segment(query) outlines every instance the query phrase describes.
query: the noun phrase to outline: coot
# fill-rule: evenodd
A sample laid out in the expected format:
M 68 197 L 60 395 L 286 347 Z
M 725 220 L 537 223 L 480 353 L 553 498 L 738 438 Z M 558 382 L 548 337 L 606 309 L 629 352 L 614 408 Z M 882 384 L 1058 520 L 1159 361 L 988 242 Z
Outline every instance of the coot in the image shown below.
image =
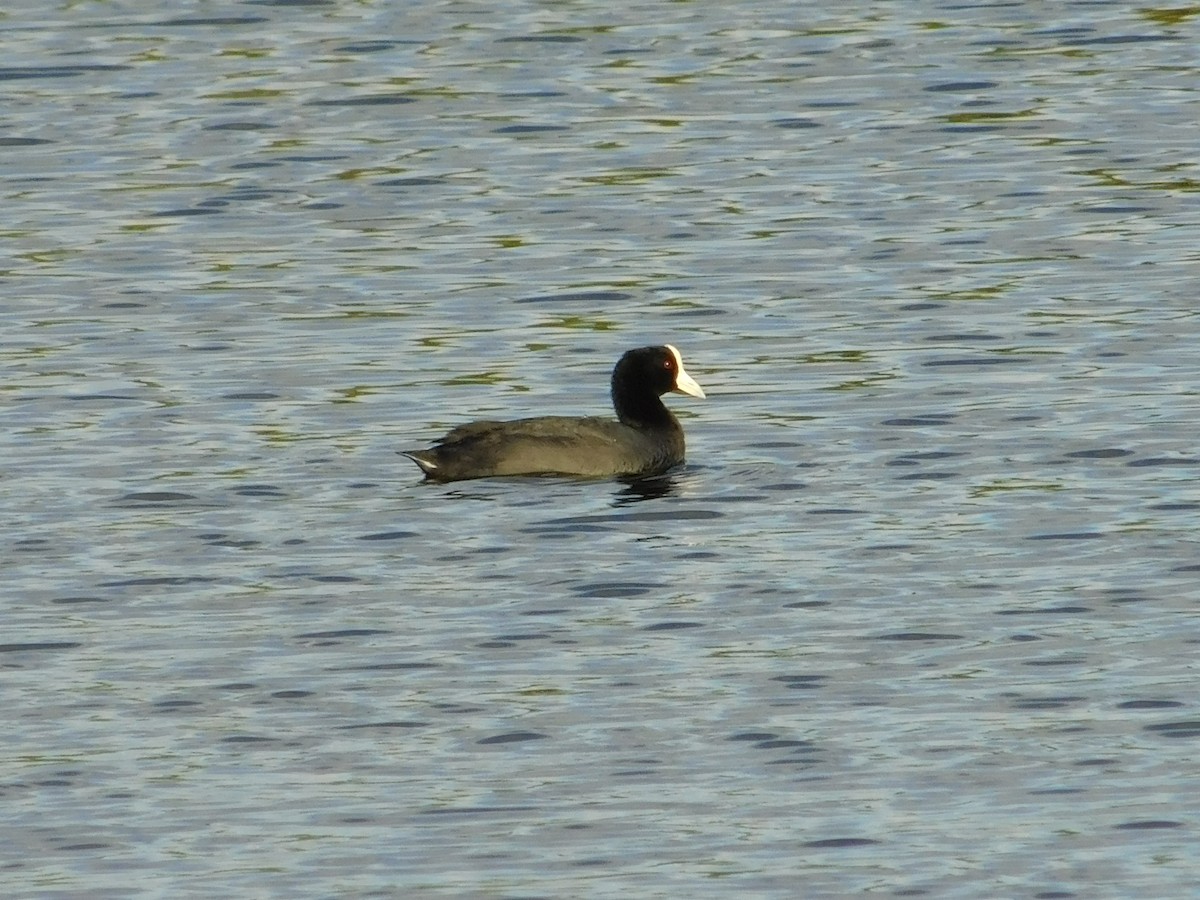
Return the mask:
M 669 391 L 705 398 L 702 388 L 685 372 L 679 351 L 670 345 L 639 348 L 624 353 L 612 373 L 611 392 L 617 420 L 600 417 L 542 417 L 508 421 L 478 421 L 459 426 L 437 441 L 432 449 L 402 451 L 422 469 L 428 479 L 444 482 L 485 477 L 542 474 L 589 476 L 646 476 L 658 474 L 684 461 L 685 442 L 682 427 L 659 398 Z

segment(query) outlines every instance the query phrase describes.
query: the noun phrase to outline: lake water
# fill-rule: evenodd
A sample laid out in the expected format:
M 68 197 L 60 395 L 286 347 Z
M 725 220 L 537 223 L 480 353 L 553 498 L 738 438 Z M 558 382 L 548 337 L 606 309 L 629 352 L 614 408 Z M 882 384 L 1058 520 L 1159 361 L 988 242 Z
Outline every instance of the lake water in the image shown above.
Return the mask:
M 3 432 L 2 688 L 8 722 L 0 752 L 0 893 L 7 897 L 679 897 L 683 896 L 1182 897 L 1200 893 L 1198 390 L 1200 8 L 1098 3 L 721 3 L 453 2 L 21 3 L 0 18 Z M 651 484 L 523 478 L 431 486 L 397 453 L 472 418 L 605 413 L 610 367 L 625 348 L 671 341 L 709 398 L 670 397 L 689 434 L 688 464 Z

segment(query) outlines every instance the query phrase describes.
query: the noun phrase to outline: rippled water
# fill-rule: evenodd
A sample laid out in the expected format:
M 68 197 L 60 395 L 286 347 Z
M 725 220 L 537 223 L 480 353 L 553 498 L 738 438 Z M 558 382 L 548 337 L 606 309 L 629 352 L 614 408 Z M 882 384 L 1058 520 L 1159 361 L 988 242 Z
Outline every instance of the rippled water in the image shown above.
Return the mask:
M 10 723 L 0 761 L 0 880 L 5 896 L 773 896 L 1172 897 L 1198 890 L 1197 831 L 1197 438 L 1198 10 L 1105 4 L 646 4 L 626 11 L 588 2 L 392 4 L 279 2 L 19 5 L 1 19 L 3 250 L 3 688 Z M 608 372 L 622 349 L 670 339 L 710 399 L 671 398 L 689 433 L 689 464 L 650 484 L 536 478 L 430 486 L 396 453 L 472 417 L 604 412 Z

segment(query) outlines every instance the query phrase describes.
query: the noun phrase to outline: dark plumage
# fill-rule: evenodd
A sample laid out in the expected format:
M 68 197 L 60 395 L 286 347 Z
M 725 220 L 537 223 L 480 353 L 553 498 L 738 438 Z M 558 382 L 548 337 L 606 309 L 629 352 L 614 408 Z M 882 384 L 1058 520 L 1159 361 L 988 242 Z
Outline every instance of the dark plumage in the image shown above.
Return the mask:
M 704 391 L 684 370 L 679 351 L 670 345 L 632 349 L 623 355 L 613 370 L 611 393 L 617 420 L 600 417 L 542 417 L 508 421 L 477 421 L 454 428 L 429 449 L 402 451 L 422 469 L 428 479 L 444 482 L 495 476 L 550 474 L 585 476 L 646 476 L 658 474 L 684 461 L 684 430 L 659 398 L 669 391 L 704 398 Z

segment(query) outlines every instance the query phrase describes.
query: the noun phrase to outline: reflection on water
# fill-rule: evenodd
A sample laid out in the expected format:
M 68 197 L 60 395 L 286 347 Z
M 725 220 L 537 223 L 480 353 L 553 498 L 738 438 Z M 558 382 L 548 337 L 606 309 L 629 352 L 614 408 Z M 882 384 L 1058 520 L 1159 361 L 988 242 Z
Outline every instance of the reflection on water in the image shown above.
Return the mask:
M 1195 641 L 1190 630 L 1196 569 L 1195 10 L 1102 6 L 843 4 L 783 17 L 741 4 L 654 3 L 626 10 L 582 4 L 266 4 L 215 17 L 201 5 L 117 15 L 110 4 L 16 5 L 5 18 L 3 331 L 4 667 L 10 726 L 3 762 L 5 872 L 30 892 L 128 896 L 131 870 L 146 894 L 228 896 L 280 894 L 762 895 L 963 894 L 1187 896 L 1194 886 Z M 671 340 L 711 398 L 682 410 L 689 464 L 660 478 L 626 481 L 543 478 L 431 485 L 393 451 L 462 421 L 607 409 L 607 371 L 622 348 Z
M 676 492 L 676 480 L 670 473 L 658 476 L 646 478 L 626 479 L 617 479 L 626 485 L 615 493 L 612 503 L 614 507 L 626 506 L 648 500 L 664 498 Z

